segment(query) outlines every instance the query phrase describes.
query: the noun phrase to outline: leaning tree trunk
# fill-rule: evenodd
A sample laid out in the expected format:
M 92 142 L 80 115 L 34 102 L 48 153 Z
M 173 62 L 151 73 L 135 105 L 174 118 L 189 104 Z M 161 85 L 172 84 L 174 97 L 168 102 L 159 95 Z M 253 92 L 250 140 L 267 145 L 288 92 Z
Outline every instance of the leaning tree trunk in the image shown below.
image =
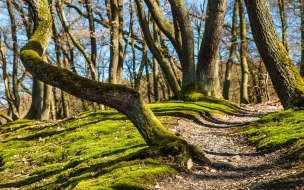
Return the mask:
M 245 0 L 246 5 L 250 21 L 252 31 L 255 42 L 271 79 L 276 92 L 285 110 L 292 107 L 304 107 L 304 82 L 299 73 L 295 67 L 293 62 L 290 58 L 288 53 L 286 49 L 282 43 L 276 31 L 270 10 L 270 6 L 268 0 Z
M 198 90 L 204 94 L 210 96 L 221 97 L 218 84 L 217 80 L 219 78 L 215 77 L 217 68 L 218 61 L 218 57 L 219 44 L 222 34 L 222 29 L 224 22 L 224 20 L 226 9 L 227 0 L 213 0 L 215 1 L 208 0 L 208 7 L 207 18 L 205 26 L 205 30 L 198 57 L 197 72 Z
M 139 93 L 132 89 L 122 85 L 103 83 L 97 81 L 82 77 L 66 69 L 54 66 L 45 62 L 40 58 L 47 48 L 51 33 L 51 17 L 46 0 L 34 1 L 36 0 L 31 0 L 30 2 L 35 10 L 38 14 L 38 27 L 34 34 L 25 46 L 21 50 L 20 57 L 27 70 L 34 76 L 44 82 L 59 88 L 77 97 L 85 99 L 89 101 L 100 103 L 115 109 L 127 116 L 135 126 L 141 135 L 149 146 L 155 146 L 159 147 L 161 152 L 183 157 L 184 161 L 190 157 L 196 161 L 205 163 L 210 161 L 206 158 L 204 153 L 196 147 L 190 144 L 166 130 L 152 112 L 145 104 Z

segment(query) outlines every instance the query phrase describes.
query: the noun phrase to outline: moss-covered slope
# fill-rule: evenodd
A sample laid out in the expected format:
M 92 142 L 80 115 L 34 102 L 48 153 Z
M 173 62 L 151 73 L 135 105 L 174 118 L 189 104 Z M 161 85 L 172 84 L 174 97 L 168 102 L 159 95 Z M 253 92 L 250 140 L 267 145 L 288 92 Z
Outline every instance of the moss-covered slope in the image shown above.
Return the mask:
M 72 118 L 54 123 L 50 122 L 43 122 L 28 120 L 20 120 L 0 126 L 0 189 L 10 189 L 15 187 L 23 189 L 135 189 L 142 189 L 149 185 L 153 185 L 156 177 L 176 173 L 175 166 L 169 163 L 165 163 L 155 158 L 144 158 L 139 159 L 142 152 L 148 148 L 145 142 L 131 122 L 124 116 L 115 111 L 107 110 L 106 111 L 88 112 L 80 114 Z M 203 102 L 169 102 L 149 105 L 159 118 L 174 113 L 191 114 L 218 113 L 231 113 L 239 110 L 236 106 L 227 102 L 213 99 L 207 99 Z
M 257 121 L 253 122 L 242 128 L 232 131 L 235 133 L 239 133 L 244 134 L 248 138 L 249 142 L 254 143 L 258 148 L 263 149 L 270 150 L 268 151 L 292 147 L 290 154 L 294 155 L 297 158 L 304 161 L 304 110 L 296 110 L 290 109 L 285 111 L 281 111 L 277 113 L 273 113 L 263 117 Z

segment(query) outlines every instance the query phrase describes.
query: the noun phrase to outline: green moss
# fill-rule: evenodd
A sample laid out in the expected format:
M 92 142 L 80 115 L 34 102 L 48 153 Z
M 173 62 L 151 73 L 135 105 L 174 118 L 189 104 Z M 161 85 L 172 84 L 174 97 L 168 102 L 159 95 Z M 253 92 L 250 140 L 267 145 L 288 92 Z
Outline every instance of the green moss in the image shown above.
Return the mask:
M 92 189 L 100 189 L 101 187 L 105 189 L 118 189 L 122 187 L 137 187 L 141 188 L 146 185 L 154 183 L 156 176 L 175 172 L 174 167 L 151 159 L 134 160 L 139 151 L 148 148 L 144 141 L 136 129 L 126 117 L 114 111 L 108 110 L 107 111 L 87 112 L 78 115 L 73 118 L 67 119 L 57 123 L 51 123 L 37 122 L 29 120 L 21 120 L 4 125 L 1 132 L 1 153 L 0 188 L 9 188 L 26 186 L 25 189 L 59 189 L 62 187 L 69 189 L 88 189 L 87 185 Z
M 240 133 L 246 135 L 251 143 L 254 143 L 258 148 L 262 149 L 275 150 L 285 148 L 293 147 L 291 154 L 295 154 L 298 158 L 304 161 L 304 111 L 302 110 L 297 111 L 290 109 L 285 111 L 281 111 L 277 113 L 270 114 L 264 117 L 257 121 L 253 122 L 246 126 L 242 128 L 231 131 L 234 133 Z
M 170 175 L 176 172 L 175 167 L 176 162 L 181 163 L 193 156 L 203 158 L 202 152 L 198 151 L 193 146 L 189 146 L 183 141 L 173 141 L 159 151 L 159 147 L 148 147 L 132 123 L 124 116 L 112 110 L 92 112 L 85 112 L 71 118 L 59 122 L 49 123 L 22 119 L 2 126 L 0 133 L 1 146 L 0 188 L 42 189 L 91 189 L 142 189 L 150 184 L 154 183 L 155 178 L 164 175 Z M 167 116 L 178 111 L 185 114 L 191 115 L 211 113 L 231 113 L 239 110 L 236 106 L 225 101 L 205 97 L 203 102 L 187 102 L 177 101 L 149 105 L 162 122 L 174 122 L 173 116 Z M 164 143 L 171 140 L 167 139 Z M 171 155 L 167 156 L 169 151 Z M 162 155 L 162 151 L 166 153 Z
M 172 101 L 160 103 L 154 103 L 149 105 L 150 109 L 151 108 L 155 115 L 160 116 L 169 116 L 171 115 L 176 116 L 191 115 L 208 114 L 206 115 L 215 114 L 232 114 L 240 111 L 240 108 L 236 105 L 228 101 L 204 96 L 206 97 L 201 97 L 201 101 L 192 102 L 192 101 L 188 102 L 178 101 Z
M 288 101 L 288 106 L 284 105 L 283 105 L 286 110 L 286 108 L 299 107 L 304 107 L 304 81 L 296 67 L 295 67 L 293 62 L 290 58 L 288 53 L 286 49 L 281 42 L 277 42 L 277 48 L 280 52 L 281 57 L 283 66 L 286 72 L 287 76 L 288 83 L 292 89 L 293 93 L 289 100 Z

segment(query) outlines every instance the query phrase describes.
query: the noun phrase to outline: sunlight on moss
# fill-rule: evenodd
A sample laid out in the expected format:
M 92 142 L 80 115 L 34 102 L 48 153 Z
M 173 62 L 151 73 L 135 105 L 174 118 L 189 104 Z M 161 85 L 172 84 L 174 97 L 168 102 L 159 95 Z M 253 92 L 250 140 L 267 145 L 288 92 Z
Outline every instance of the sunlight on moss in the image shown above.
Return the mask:
M 161 161 L 149 158 L 138 160 L 138 158 L 147 147 L 145 142 L 131 122 L 124 115 L 112 110 L 104 110 L 106 111 L 88 112 L 84 112 L 73 117 L 61 121 L 53 122 L 46 122 L 26 120 L 20 120 L 1 126 L 0 135 L 1 146 L 0 167 L 0 188 L 47 189 L 142 189 L 150 184 L 154 184 L 155 179 L 164 175 L 171 175 L 176 172 L 175 168 L 169 164 L 162 163 Z M 191 102 L 173 101 L 162 103 L 157 103 L 149 105 L 160 120 L 167 128 L 174 125 L 176 118 L 176 114 L 182 114 L 180 116 L 203 114 L 219 114 L 232 113 L 240 110 L 237 106 L 226 101 L 204 97 L 204 101 L 198 102 Z
M 0 179 L 0 188 L 10 188 L 26 186 L 25 189 L 48 189 L 73 188 L 77 185 L 77 188 L 88 189 L 84 187 L 89 184 L 90 189 L 94 189 L 94 184 L 99 189 L 103 187 L 103 183 L 108 184 L 108 188 L 112 189 L 116 187 L 131 185 L 135 187 L 142 187 L 143 182 L 147 184 L 153 183 L 156 176 L 171 173 L 175 171 L 172 167 L 152 160 L 128 161 L 131 157 L 139 151 L 147 147 L 144 141 L 132 123 L 124 116 L 112 110 L 92 112 L 82 113 L 74 117 L 59 122 L 51 123 L 46 123 L 37 121 L 21 120 L 1 126 L 1 158 Z M 106 182 L 108 177 L 114 176 L 118 176 L 112 179 L 112 182 Z
M 204 96 L 203 101 L 193 102 L 171 101 L 161 103 L 157 103 L 149 104 L 150 109 L 151 108 L 155 115 L 160 116 L 169 115 L 176 114 L 174 115 L 183 114 L 232 114 L 240 111 L 240 108 L 236 105 L 227 101 L 209 97 L 205 97 Z

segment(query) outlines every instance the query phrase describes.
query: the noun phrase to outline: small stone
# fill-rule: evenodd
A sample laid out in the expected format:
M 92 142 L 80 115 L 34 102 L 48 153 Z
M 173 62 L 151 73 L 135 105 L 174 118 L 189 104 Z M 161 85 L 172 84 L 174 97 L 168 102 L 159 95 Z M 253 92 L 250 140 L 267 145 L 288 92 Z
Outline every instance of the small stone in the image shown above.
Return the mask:
M 214 169 L 211 169 L 210 172 L 212 173 L 216 173 L 218 171 Z
M 187 169 L 189 170 L 193 167 L 193 163 L 191 158 L 190 158 L 187 163 Z

